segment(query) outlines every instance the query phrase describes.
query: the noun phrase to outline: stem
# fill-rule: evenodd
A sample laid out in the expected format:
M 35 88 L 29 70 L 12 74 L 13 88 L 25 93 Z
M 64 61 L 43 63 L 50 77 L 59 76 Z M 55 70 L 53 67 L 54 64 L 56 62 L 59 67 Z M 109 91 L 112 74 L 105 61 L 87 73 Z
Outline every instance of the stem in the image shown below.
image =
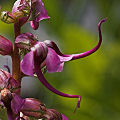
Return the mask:
M 14 43 L 14 47 L 12 57 L 12 76 L 15 80 L 19 81 L 19 86 L 21 86 L 21 79 L 22 77 L 20 69 L 20 57 L 19 50 L 15 44 L 15 41 Z M 21 29 L 19 22 L 14 24 L 14 28 L 15 40 L 17 36 L 20 35 L 20 27 Z M 17 88 L 19 89 L 16 91 L 16 94 L 20 95 L 21 88 Z M 19 117 L 19 113 L 17 116 L 11 111 L 12 113 L 9 114 L 13 114 L 14 118 L 13 120 L 17 117 L 18 115 Z M 12 120 L 11 118 L 10 120 Z M 9 119 L 9 116 L 8 117 Z
M 14 50 L 12 56 L 12 75 L 15 80 L 21 81 L 21 77 L 20 64 L 20 59 L 19 50 L 15 44 L 14 45 Z M 15 40 L 17 36 L 20 35 L 20 27 L 19 23 L 15 23 L 14 26 Z
M 13 114 L 11 109 L 7 109 L 8 120 L 14 120 L 13 115 L 12 117 Z

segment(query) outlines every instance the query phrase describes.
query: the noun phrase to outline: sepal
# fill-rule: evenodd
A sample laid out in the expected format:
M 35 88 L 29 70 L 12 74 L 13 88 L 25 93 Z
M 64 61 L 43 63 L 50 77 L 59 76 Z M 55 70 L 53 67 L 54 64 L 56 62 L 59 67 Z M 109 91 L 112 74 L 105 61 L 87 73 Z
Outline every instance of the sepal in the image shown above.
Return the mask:
M 13 50 L 13 46 L 11 42 L 6 38 L 0 35 L 0 54 L 3 55 L 11 55 Z

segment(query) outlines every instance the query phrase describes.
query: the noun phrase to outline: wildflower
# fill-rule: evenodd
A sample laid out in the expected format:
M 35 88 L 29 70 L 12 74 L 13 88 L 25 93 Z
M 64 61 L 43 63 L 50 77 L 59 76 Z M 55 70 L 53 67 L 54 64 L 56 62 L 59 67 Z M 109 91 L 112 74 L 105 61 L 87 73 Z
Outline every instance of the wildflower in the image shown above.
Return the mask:
M 3 55 L 11 55 L 13 50 L 13 46 L 11 42 L 6 38 L 0 35 L 0 54 Z
M 31 47 L 31 51 L 25 55 L 23 60 L 21 62 L 21 69 L 24 74 L 33 76 L 34 74 L 35 73 L 36 73 L 39 79 L 43 85 L 51 91 L 61 96 L 72 98 L 79 98 L 78 101 L 77 105 L 78 109 L 80 106 L 81 96 L 79 95 L 71 95 L 63 93 L 57 90 L 52 86 L 48 83 L 48 82 L 44 77 L 41 71 L 41 68 L 46 65 L 47 71 L 50 72 L 61 72 L 63 68 L 64 62 L 81 58 L 85 57 L 97 51 L 101 44 L 102 40 L 101 28 L 101 24 L 107 20 L 105 19 L 104 19 L 100 21 L 98 25 L 99 35 L 99 41 L 97 45 L 92 49 L 86 52 L 78 54 L 66 55 L 62 54 L 57 46 L 54 42 L 50 41 L 46 40 L 48 41 L 40 42 L 36 41 L 36 44 Z M 16 38 L 17 44 L 18 46 L 20 42 L 20 40 L 18 43 L 18 38 Z M 22 38 L 21 41 L 26 41 L 23 36 L 23 40 Z M 28 39 L 29 42 L 27 43 L 31 43 L 30 39 Z

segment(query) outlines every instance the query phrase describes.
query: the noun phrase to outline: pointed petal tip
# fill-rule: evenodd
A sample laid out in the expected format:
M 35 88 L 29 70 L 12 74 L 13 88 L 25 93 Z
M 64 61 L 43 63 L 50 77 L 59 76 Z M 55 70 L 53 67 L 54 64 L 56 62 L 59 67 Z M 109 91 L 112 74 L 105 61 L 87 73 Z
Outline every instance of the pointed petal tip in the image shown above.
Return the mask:
M 78 108 L 80 108 L 81 96 L 79 96 L 79 97 L 76 108 L 75 109 L 73 113 L 75 113 Z
M 101 20 L 100 21 L 98 24 L 99 27 L 102 23 L 107 21 L 107 18 L 105 18 Z

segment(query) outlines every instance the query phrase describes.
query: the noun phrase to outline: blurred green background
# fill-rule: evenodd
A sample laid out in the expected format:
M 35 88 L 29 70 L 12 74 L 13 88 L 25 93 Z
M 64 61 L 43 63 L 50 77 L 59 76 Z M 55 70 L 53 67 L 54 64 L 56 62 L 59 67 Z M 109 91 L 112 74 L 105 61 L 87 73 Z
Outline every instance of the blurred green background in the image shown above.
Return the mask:
M 97 25 L 99 21 L 103 18 L 107 17 L 107 22 L 102 25 L 103 41 L 101 48 L 95 53 L 85 58 L 65 63 L 64 69 L 62 73 L 46 74 L 45 76 L 48 81 L 56 88 L 61 91 L 70 94 L 77 94 L 82 96 L 81 107 L 74 115 L 73 113 L 78 99 L 72 99 L 61 97 L 53 93 L 48 90 L 36 79 L 31 77 L 23 79 L 22 84 L 22 97 L 32 97 L 37 98 L 44 102 L 48 108 L 52 108 L 56 109 L 67 116 L 71 120 L 120 120 L 120 69 L 119 71 L 120 63 L 120 26 L 120 13 L 119 15 L 120 7 L 120 0 L 43 0 L 48 13 L 51 18 L 48 20 L 41 21 L 39 29 L 35 31 L 33 31 L 28 22 L 23 28 L 22 26 L 22 32 L 31 32 L 38 36 L 39 40 L 43 41 L 47 39 L 55 41 L 58 45 L 62 52 L 67 54 L 84 52 L 92 48 L 97 44 L 98 40 L 98 32 Z M 13 29 L 13 25 L 8 25 L 0 21 L 0 35 L 3 35 L 12 41 L 13 41 L 14 37 Z M 2 6 L 3 10 L 8 10 L 10 11 L 15 0 L 5 0 L 0 2 L 1 7 Z M 0 56 L 1 63 L 0 64 L 1 66 L 5 61 L 6 57 Z M 0 116 L 2 119 L 2 113 Z M 7 63 L 10 64 L 10 61 Z

